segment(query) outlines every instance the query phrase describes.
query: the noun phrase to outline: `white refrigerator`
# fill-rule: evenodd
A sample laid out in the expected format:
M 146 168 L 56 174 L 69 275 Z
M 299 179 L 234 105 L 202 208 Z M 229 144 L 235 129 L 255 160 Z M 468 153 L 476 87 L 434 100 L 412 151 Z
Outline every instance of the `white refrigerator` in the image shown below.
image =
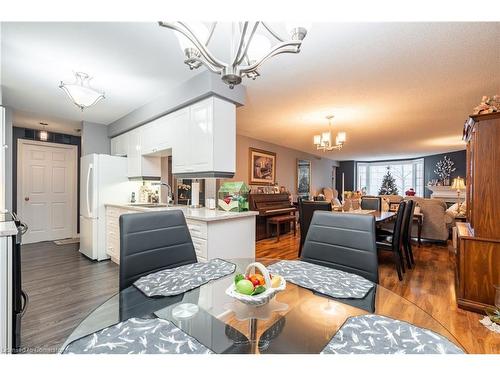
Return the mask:
M 133 188 L 127 177 L 127 159 L 123 157 L 114 156 L 102 154 L 91 154 L 81 157 L 80 200 L 80 252 L 91 259 L 101 261 L 109 258 L 106 252 L 106 231 L 105 204 L 110 203 L 124 204 L 129 201 Z

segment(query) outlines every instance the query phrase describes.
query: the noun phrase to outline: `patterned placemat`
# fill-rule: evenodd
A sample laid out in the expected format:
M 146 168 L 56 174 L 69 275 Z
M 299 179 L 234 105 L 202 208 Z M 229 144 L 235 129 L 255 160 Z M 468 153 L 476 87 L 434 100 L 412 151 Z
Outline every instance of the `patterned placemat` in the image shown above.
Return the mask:
M 132 318 L 128 320 L 109 327 L 74 341 L 67 345 L 62 353 L 65 354 L 212 354 L 213 352 L 200 343 L 195 339 L 182 331 L 170 322 L 159 318 L 149 319 Z
M 374 283 L 358 275 L 302 261 L 294 261 L 284 260 L 267 267 L 270 273 L 280 275 L 288 281 L 308 289 L 336 298 L 364 298 L 369 291 L 374 287 Z
M 363 316 L 352 317 L 348 319 L 323 350 L 321 354 L 465 354 L 461 349 L 444 337 L 432 331 L 401 321 L 378 315 L 361 315 Z
M 215 280 L 233 273 L 236 267 L 233 263 L 228 262 L 221 259 L 213 259 L 208 262 L 200 262 L 160 271 L 145 276 L 136 281 L 134 285 L 148 297 L 161 296 L 171 296 L 180 294 L 196 288 L 212 280 Z

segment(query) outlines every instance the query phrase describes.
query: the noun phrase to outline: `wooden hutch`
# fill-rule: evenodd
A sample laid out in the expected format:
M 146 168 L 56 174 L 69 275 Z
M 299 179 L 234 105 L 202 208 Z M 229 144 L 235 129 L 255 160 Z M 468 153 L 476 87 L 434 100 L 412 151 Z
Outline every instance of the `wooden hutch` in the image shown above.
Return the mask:
M 475 115 L 470 117 L 464 126 L 464 139 L 467 143 L 466 210 L 467 223 L 457 223 L 459 241 L 457 255 L 456 289 L 458 306 L 465 309 L 483 313 L 485 307 L 494 305 L 495 291 L 494 285 L 500 285 L 500 112 L 482 115 Z

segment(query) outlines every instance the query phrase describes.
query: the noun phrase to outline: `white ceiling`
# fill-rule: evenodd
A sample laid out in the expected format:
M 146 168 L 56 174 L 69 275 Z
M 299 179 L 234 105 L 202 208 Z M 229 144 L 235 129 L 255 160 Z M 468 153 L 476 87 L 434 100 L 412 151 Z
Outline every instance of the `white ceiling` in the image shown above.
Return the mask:
M 248 88 L 247 104 L 237 111 L 238 133 L 312 153 L 312 136 L 327 129 L 326 114 L 336 114 L 335 129 L 347 131 L 348 141 L 343 150 L 321 155 L 340 160 L 358 159 L 362 160 L 416 156 L 460 149 L 464 147 L 460 140 L 462 124 L 483 95 L 500 94 L 500 23 L 388 23 L 384 24 L 314 23 L 299 55 L 281 55 L 270 60 L 260 69 L 261 76 L 255 81 L 244 80 Z M 171 31 L 159 27 L 153 23 L 4 23 L 2 31 L 2 54 L 3 98 L 6 105 L 16 108 L 15 121 L 38 123 L 40 118 L 50 118 L 63 127 L 66 119 L 70 127 L 83 120 L 108 124 L 194 75 L 182 62 L 182 54 Z M 79 70 L 94 75 L 93 86 L 106 92 L 107 99 L 82 112 L 74 106 L 57 86 L 60 80 L 72 81 L 72 71 Z M 220 54 L 223 46 L 222 41 L 213 47 Z M 214 39 L 223 38 L 222 31 Z

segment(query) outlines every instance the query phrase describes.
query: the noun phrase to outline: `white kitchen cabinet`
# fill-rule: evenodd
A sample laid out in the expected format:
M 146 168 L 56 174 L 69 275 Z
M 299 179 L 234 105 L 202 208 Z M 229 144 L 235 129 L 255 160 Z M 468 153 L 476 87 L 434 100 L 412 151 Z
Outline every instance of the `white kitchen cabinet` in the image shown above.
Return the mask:
M 174 112 L 159 118 L 141 127 L 142 134 L 141 137 L 141 146 L 143 155 L 155 154 L 163 151 L 170 150 L 175 147 L 176 141 L 183 135 L 179 133 L 179 129 L 185 128 L 189 120 L 189 107 Z
M 211 97 L 188 107 L 189 113 L 189 120 L 185 122 L 187 114 L 181 117 L 182 121 L 176 121 L 176 138 L 172 153 L 173 169 L 174 174 L 205 172 L 220 172 L 235 173 L 236 151 L 236 122 L 235 105 L 224 100 L 215 97 Z
M 128 169 L 128 177 L 132 178 L 144 177 L 161 178 L 161 159 L 158 157 L 143 156 L 141 150 L 141 128 L 137 128 L 128 132 L 128 145 L 127 149 Z
M 111 138 L 111 155 L 116 156 L 127 156 L 128 150 L 128 133 L 125 133 L 118 136 Z

